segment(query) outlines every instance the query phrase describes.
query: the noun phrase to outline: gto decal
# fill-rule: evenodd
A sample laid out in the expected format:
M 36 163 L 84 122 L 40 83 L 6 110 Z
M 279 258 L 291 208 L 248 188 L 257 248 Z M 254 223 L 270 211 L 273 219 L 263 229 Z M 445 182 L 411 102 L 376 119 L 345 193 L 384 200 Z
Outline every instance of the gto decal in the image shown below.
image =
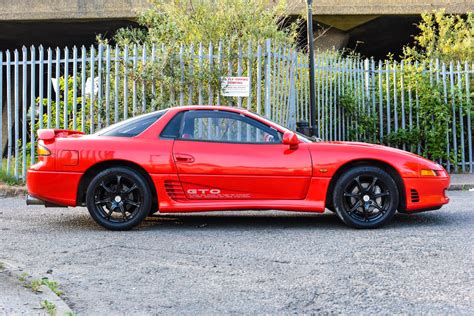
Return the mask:
M 189 189 L 188 188 L 187 193 L 192 195 L 199 194 L 204 194 L 202 195 L 209 194 L 216 195 L 221 193 L 221 190 L 217 189 Z

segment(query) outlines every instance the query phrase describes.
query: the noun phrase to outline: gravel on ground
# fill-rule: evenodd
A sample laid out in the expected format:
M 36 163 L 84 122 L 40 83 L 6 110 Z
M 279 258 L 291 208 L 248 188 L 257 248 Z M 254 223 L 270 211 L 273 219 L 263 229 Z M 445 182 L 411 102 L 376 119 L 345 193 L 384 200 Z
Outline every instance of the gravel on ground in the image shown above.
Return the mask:
M 106 231 L 93 222 L 85 208 L 45 208 L 38 206 L 26 207 L 24 200 L 17 198 L 0 199 L 0 259 L 19 264 L 38 276 L 46 276 L 59 282 L 64 299 L 75 312 L 81 314 L 143 314 L 262 313 L 440 314 L 474 314 L 474 191 L 450 191 L 451 203 L 437 211 L 409 215 L 397 214 L 389 225 L 377 230 L 359 230 L 347 228 L 331 213 L 319 214 L 276 212 L 227 212 L 161 216 L 149 219 L 136 230 L 125 232 Z M 0 286 L 0 298 L 9 289 Z

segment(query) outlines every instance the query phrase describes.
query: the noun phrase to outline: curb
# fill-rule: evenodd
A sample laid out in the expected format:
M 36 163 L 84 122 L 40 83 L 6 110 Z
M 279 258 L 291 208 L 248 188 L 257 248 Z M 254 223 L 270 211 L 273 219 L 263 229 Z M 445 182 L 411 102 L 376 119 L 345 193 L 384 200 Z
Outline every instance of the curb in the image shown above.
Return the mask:
M 35 294 L 40 297 L 41 301 L 47 300 L 52 303 L 56 306 L 56 315 L 76 315 L 63 299 L 52 291 L 49 287 L 43 285 L 38 289 L 41 290 Z M 30 280 L 34 279 L 30 274 L 26 277 L 22 275 L 26 272 L 20 267 L 4 261 L 5 260 L 1 260 L 3 268 L 2 272 L 7 274 L 9 276 L 18 281 L 18 286 L 25 286 L 21 283 L 20 278 L 25 278 L 26 280 Z
M 4 184 L 0 184 L 0 198 L 15 197 L 25 196 L 27 194 L 27 190 L 26 186 L 12 186 Z
M 453 191 L 467 190 L 471 190 L 474 189 L 474 184 L 451 184 L 448 190 Z

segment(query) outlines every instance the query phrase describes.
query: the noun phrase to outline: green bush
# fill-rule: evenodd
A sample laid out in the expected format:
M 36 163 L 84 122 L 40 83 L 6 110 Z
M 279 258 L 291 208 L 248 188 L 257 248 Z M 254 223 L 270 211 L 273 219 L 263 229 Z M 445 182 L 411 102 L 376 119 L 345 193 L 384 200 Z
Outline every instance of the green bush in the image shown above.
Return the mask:
M 119 30 L 114 37 L 115 41 L 121 46 L 137 44 L 142 45 L 167 43 L 167 46 L 178 47 L 183 44 L 202 43 L 212 43 L 216 44 L 220 41 L 224 42 L 225 46 L 237 47 L 239 42 L 257 41 L 270 38 L 275 43 L 281 45 L 294 45 L 297 35 L 297 23 L 293 23 L 283 29 L 282 26 L 285 21 L 286 1 L 277 1 L 276 6 L 274 1 L 262 0 L 217 0 L 213 1 L 191 0 L 152 0 L 152 8 L 139 15 L 138 22 L 141 28 L 124 28 Z
M 438 59 L 444 61 L 474 61 L 474 15 L 471 11 L 464 15 L 445 14 L 445 10 L 439 10 L 432 13 L 425 13 L 421 15 L 422 20 L 418 25 L 420 33 L 414 37 L 416 45 L 404 47 L 404 51 L 403 58 L 408 59 L 421 61 L 434 59 Z

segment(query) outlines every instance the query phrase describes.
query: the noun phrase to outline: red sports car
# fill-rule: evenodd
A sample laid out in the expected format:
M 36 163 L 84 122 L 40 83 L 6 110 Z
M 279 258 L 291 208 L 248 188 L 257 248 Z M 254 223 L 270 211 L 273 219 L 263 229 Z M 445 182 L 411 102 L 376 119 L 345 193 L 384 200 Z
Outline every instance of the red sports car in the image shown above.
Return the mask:
M 188 106 L 167 109 L 135 117 L 110 126 L 92 135 L 70 130 L 44 129 L 38 131 L 38 150 L 39 162 L 31 166 L 27 176 L 28 204 L 43 204 L 47 206 L 86 206 L 96 223 L 113 230 L 127 230 L 137 225 L 148 215 L 156 212 L 168 213 L 255 209 L 269 209 L 312 212 L 324 212 L 326 208 L 334 212 L 347 225 L 358 228 L 374 228 L 387 223 L 397 211 L 407 213 L 437 209 L 450 201 L 445 193 L 451 179 L 441 165 L 411 153 L 384 146 L 352 142 L 332 142 L 316 141 L 291 131 L 249 111 L 239 108 L 208 106 Z

